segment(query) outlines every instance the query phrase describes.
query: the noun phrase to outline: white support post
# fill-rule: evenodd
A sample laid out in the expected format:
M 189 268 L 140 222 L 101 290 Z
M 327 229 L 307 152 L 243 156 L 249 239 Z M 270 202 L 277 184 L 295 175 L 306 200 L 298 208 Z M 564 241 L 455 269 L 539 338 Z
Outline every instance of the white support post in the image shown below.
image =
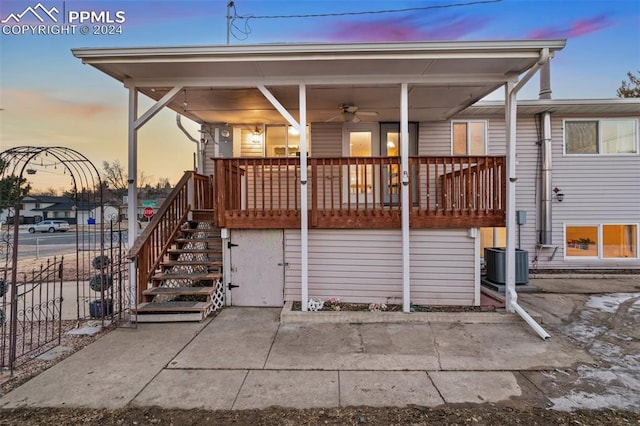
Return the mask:
M 128 244 L 130 248 L 134 245 L 137 235 L 138 226 L 137 217 L 137 131 L 136 124 L 138 109 L 138 92 L 136 87 L 129 87 L 128 136 L 128 194 L 127 205 L 128 227 Z M 135 308 L 137 304 L 137 274 L 136 261 L 132 260 L 129 266 L 130 298 L 130 304 L 131 308 Z
M 401 224 L 402 228 L 402 271 L 403 293 L 403 312 L 410 313 L 410 292 L 411 288 L 410 283 L 410 227 L 409 215 L 411 207 L 409 197 L 409 187 L 410 179 L 409 160 L 408 156 L 409 152 L 408 117 L 408 87 L 407 83 L 401 83 L 400 115 L 401 156 L 402 178 Z
M 308 191 L 307 155 L 306 114 L 306 86 L 300 83 L 299 90 L 299 123 L 300 145 L 300 177 L 301 193 L 300 197 L 301 211 L 301 293 L 302 311 L 308 311 L 308 214 L 308 201 L 307 197 Z
M 505 116 L 506 132 L 507 154 L 506 165 L 507 171 L 506 194 L 506 272 L 506 287 L 505 291 L 506 305 L 506 309 L 509 313 L 515 311 L 514 305 L 517 304 L 517 294 L 515 288 L 516 262 L 516 185 L 517 181 L 516 170 L 516 130 L 517 102 L 516 98 L 517 92 L 513 90 L 515 85 L 511 82 L 505 84 Z

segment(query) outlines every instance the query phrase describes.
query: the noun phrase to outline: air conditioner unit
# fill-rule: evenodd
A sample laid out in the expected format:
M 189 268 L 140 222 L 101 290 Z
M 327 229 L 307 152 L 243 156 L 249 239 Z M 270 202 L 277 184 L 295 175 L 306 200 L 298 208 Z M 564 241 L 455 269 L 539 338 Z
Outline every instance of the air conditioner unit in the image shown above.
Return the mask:
M 498 284 L 506 284 L 506 252 L 505 248 L 494 247 L 492 248 L 485 248 L 486 279 L 491 282 Z M 527 250 L 516 249 L 516 271 L 515 284 L 527 284 L 529 281 L 528 254 Z

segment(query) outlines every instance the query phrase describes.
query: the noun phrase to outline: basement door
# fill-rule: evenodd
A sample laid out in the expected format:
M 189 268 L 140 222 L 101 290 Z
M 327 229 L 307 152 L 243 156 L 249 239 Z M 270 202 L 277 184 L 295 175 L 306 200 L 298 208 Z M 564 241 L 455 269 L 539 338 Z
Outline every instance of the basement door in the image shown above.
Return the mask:
M 230 236 L 231 247 L 230 251 L 231 279 L 231 306 L 276 307 L 284 306 L 284 246 L 282 230 L 232 230 Z

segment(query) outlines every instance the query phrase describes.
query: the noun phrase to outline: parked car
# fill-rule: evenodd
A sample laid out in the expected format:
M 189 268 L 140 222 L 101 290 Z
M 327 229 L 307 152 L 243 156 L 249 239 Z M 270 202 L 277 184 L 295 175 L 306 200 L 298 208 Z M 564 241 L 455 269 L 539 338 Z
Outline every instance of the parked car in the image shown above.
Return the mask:
M 28 228 L 29 233 L 42 232 L 46 232 L 53 233 L 57 231 L 60 232 L 66 232 L 69 228 L 69 223 L 65 221 L 61 220 L 45 220 L 33 225 Z

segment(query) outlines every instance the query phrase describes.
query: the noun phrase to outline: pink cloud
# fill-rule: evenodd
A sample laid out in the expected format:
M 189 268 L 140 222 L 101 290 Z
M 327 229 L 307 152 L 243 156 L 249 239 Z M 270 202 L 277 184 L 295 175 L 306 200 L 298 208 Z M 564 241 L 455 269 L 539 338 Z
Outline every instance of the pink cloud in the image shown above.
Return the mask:
M 597 32 L 611 27 L 615 25 L 606 15 L 598 15 L 589 19 L 575 21 L 567 28 L 551 27 L 535 30 L 529 34 L 529 38 L 537 39 L 554 38 L 573 38 L 582 36 Z
M 89 101 L 80 98 L 76 100 L 61 99 L 52 94 L 45 91 L 39 91 L 31 89 L 6 89 L 2 91 L 3 101 L 3 108 L 7 109 L 7 112 L 13 113 L 15 111 L 29 111 L 41 113 L 49 117 L 74 117 L 74 119 L 81 119 L 92 118 L 99 115 L 116 113 L 121 109 L 107 104 Z
M 438 23 L 426 22 L 416 23 L 414 18 L 397 19 L 387 19 L 375 21 L 344 21 L 338 24 L 334 30 L 321 35 L 323 39 L 331 41 L 351 42 L 364 41 L 407 41 L 430 40 L 453 40 L 458 39 L 484 28 L 487 22 L 486 18 L 471 17 L 455 18 L 451 17 L 439 20 Z

